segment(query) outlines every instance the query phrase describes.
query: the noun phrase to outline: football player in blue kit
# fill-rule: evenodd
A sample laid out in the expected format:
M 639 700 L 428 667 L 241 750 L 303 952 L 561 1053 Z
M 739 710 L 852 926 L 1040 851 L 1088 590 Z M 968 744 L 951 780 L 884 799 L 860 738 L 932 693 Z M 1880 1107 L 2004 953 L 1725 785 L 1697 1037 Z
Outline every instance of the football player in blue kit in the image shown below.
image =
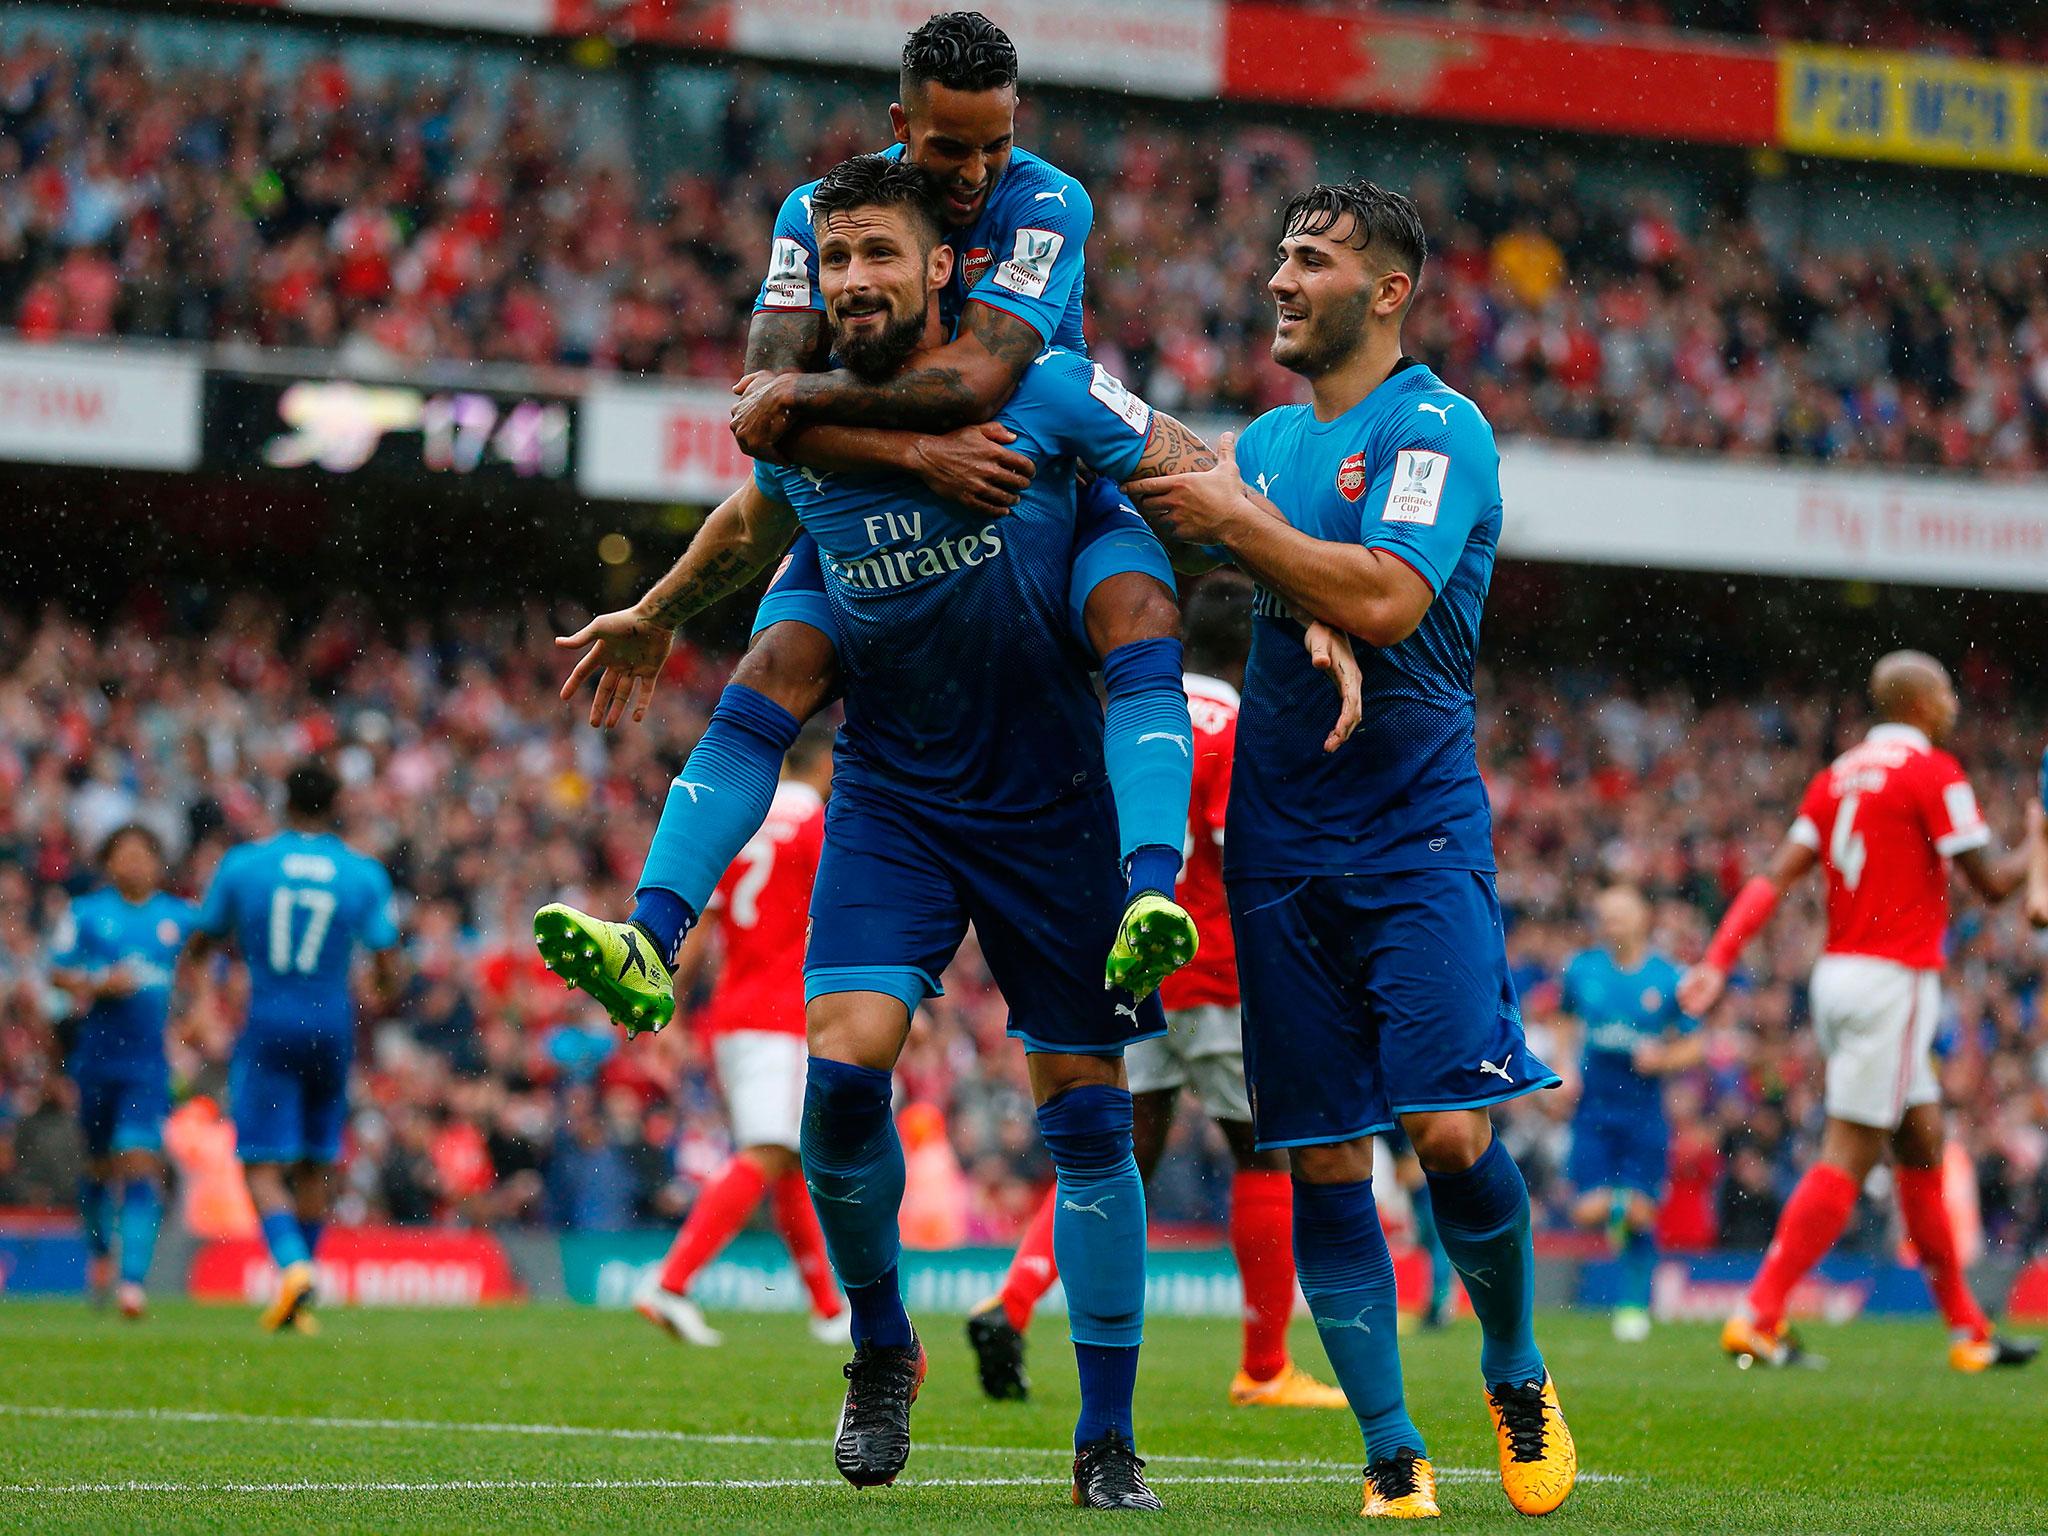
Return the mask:
M 356 1021 L 351 969 L 358 948 L 372 952 L 378 993 L 387 1004 L 398 996 L 399 970 L 390 876 L 380 863 L 349 848 L 334 830 L 339 781 L 327 766 L 309 760 L 286 777 L 286 828 L 275 836 L 231 849 L 222 860 L 200 909 L 185 956 L 194 966 L 230 939 L 249 974 L 248 1014 L 230 1068 L 230 1100 L 240 1156 L 268 1250 L 279 1272 L 278 1290 L 261 1317 L 266 1330 L 312 1331 L 313 1259 L 331 1200 L 330 1175 L 340 1155 Z
M 1144 1291 L 1144 1196 L 1132 1153 L 1132 1106 L 1120 1059 L 1125 1046 L 1165 1030 L 1156 1000 L 1103 984 L 1099 967 L 1125 905 L 1118 856 L 1121 807 L 1106 785 L 1103 711 L 1088 680 L 1092 662 L 1072 598 L 1077 460 L 1122 483 L 1211 461 L 1213 455 L 1177 421 L 1155 412 L 1083 356 L 1048 348 L 999 415 L 1037 470 L 1014 511 L 1000 519 L 948 504 L 906 475 L 824 474 L 765 464 L 741 497 L 749 517 L 798 520 L 818 546 L 821 581 L 779 597 L 831 633 L 846 683 L 846 714 L 805 963 L 810 1053 L 801 1153 L 835 1268 L 850 1300 L 856 1349 L 834 1457 L 843 1475 L 861 1487 L 893 1481 L 909 1455 L 909 1414 L 925 1361 L 901 1300 L 896 1263 L 904 1162 L 891 1117 L 892 1072 L 914 1010 L 929 996 L 971 921 L 1026 1049 L 1042 1133 L 1057 1170 L 1061 1204 L 1054 1228 L 1082 1386 L 1073 1496 L 1089 1508 L 1157 1509 L 1135 1454 L 1131 1413 Z M 838 355 L 864 375 L 882 381 L 917 366 L 944 336 L 936 300 L 954 264 L 932 182 L 913 166 L 871 155 L 838 166 L 812 194 L 822 282 Z M 672 798 L 648 862 L 689 893 L 716 879 L 727 785 L 694 777 L 695 795 Z M 1166 812 L 1186 817 L 1186 779 Z
M 52 980 L 81 1011 L 67 1057 L 67 1071 L 78 1092 L 86 1162 L 79 1202 L 96 1295 L 106 1291 L 106 1274 L 118 1233 L 119 1259 L 115 1300 L 123 1316 L 138 1320 L 147 1309 L 144 1288 L 163 1212 L 162 1134 L 171 1099 L 165 1047 L 174 967 L 194 920 L 193 904 L 163 891 L 163 850 L 155 832 L 131 823 L 106 837 L 99 862 L 108 884 L 72 902 L 54 946 Z
M 1277 306 L 1274 360 L 1309 380 L 1313 404 L 1274 409 L 1252 423 L 1212 470 L 1134 485 L 1139 506 L 1169 538 L 1223 550 L 1260 583 L 1227 825 L 1225 881 L 1240 954 L 1246 1062 L 1259 1145 L 1291 1149 L 1298 1277 L 1369 1448 L 1364 1515 L 1435 1516 L 1435 1476 L 1401 1391 L 1392 1265 L 1371 1192 L 1371 1137 L 1399 1121 L 1424 1167 L 1438 1232 L 1482 1324 L 1481 1371 L 1507 1498 L 1523 1514 L 1546 1514 L 1564 1501 L 1576 1477 L 1576 1454 L 1534 1335 L 1529 1196 L 1518 1169 L 1492 1131 L 1487 1106 L 1559 1082 L 1528 1050 L 1505 952 L 1486 791 L 1476 764 L 1472 683 L 1480 621 L 1502 521 L 1498 451 L 1480 410 L 1402 349 L 1401 327 L 1422 276 L 1427 239 L 1411 202 L 1368 182 L 1312 188 L 1287 207 L 1271 291 Z M 1348 744 L 1326 755 L 1309 716 L 1316 675 L 1296 654 L 1301 634 L 1291 606 L 1361 639 L 1365 718 Z
M 882 470 L 915 476 L 942 502 L 1002 516 L 1027 488 L 1035 467 L 994 415 L 1049 347 L 1083 355 L 1084 253 L 1093 213 L 1085 187 L 1014 143 L 1018 67 L 1015 49 L 1000 29 L 977 12 L 934 15 L 907 39 L 887 158 L 921 167 L 937 180 L 952 269 L 938 295 L 946 340 L 896 375 L 877 380 L 831 360 L 811 207 L 816 182 L 795 189 L 782 204 L 750 334 L 733 429 L 742 447 L 759 460 L 798 465 L 816 475 Z M 1183 835 L 1166 820 L 1191 760 L 1162 752 L 1161 743 L 1187 733 L 1173 576 L 1141 523 L 1106 486 L 1084 498 L 1074 544 L 1076 594 L 1107 694 L 1109 772 L 1119 807 L 1128 899 L 1106 970 L 1142 995 L 1193 951 L 1193 924 L 1171 899 Z M 676 625 L 744 583 L 788 548 L 795 524 L 751 517 L 736 497 L 713 511 L 675 569 L 634 608 L 602 616 L 559 644 L 588 650 L 563 686 L 564 699 L 595 674 L 592 724 L 643 717 Z M 815 543 L 800 536 L 762 609 L 753 642 L 671 799 L 697 796 L 706 766 L 741 758 L 774 765 L 798 726 L 833 696 L 840 672 L 831 635 L 802 615 L 819 578 Z M 698 913 L 659 866 L 651 869 L 634 916 L 650 940 L 649 969 L 669 965 Z M 600 972 L 589 987 L 622 1024 L 659 1024 L 668 1005 Z
M 1632 887 L 1616 886 L 1600 892 L 1594 907 L 1600 945 L 1571 959 L 1563 975 L 1561 1011 L 1582 1028 L 1581 1087 L 1573 1122 L 1568 1177 L 1577 1192 L 1572 1216 L 1581 1226 L 1608 1228 L 1621 1261 L 1622 1286 L 1612 1323 L 1616 1339 L 1637 1343 L 1648 1336 L 1656 1252 L 1653 1229 L 1667 1180 L 1670 1138 L 1663 1097 L 1664 1078 L 1700 1064 L 1704 1044 L 1677 1001 L 1680 969 L 1651 946 L 1651 910 L 1642 895 Z

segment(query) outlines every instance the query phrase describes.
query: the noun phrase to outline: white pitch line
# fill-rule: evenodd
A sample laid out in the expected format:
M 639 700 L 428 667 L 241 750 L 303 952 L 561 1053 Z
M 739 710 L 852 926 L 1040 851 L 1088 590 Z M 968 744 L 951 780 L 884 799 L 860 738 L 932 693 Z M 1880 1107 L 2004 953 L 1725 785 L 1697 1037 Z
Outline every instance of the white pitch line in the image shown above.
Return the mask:
M 842 1478 L 570 1479 L 469 1479 L 395 1482 L 351 1481 L 230 1482 L 216 1483 L 135 1480 L 68 1484 L 0 1484 L 0 1494 L 41 1495 L 81 1495 L 135 1493 L 279 1494 L 296 1493 L 411 1493 L 500 1491 L 533 1492 L 569 1491 L 838 1489 L 847 1486 Z M 942 1488 L 1065 1487 L 1071 1480 L 1063 1477 L 990 1477 L 986 1478 L 901 1478 L 894 1487 Z M 1216 1475 L 1152 1478 L 1159 1486 L 1299 1484 L 1302 1477 Z M 1306 1481 L 1349 1484 L 1353 1477 L 1319 1473 Z
M 269 1415 L 207 1410 L 136 1409 L 0 1404 L 0 1415 L 34 1418 L 240 1425 L 292 1429 L 318 1428 L 407 1433 L 497 1434 L 586 1438 L 699 1445 L 822 1448 L 834 1443 L 828 1439 L 599 1426 L 314 1415 Z M 1341 1473 L 1344 1481 L 1361 1476 L 1357 1463 L 1317 1460 L 1149 1453 L 1145 1459 L 1152 1464 L 1244 1468 L 1290 1473 L 1292 1477 L 1182 1477 L 1170 1481 L 1233 1483 L 1287 1482 L 1305 1473 Z M 916 1441 L 915 1450 L 933 1454 L 1071 1457 L 1071 1451 L 1058 1447 L 932 1443 Z M 711 1479 L 698 1481 L 559 1485 L 565 1487 L 771 1487 L 838 1486 L 838 1480 L 759 1481 Z M 1435 1469 L 1440 1482 L 1488 1481 L 1498 1476 L 1494 1469 L 1440 1466 Z M 980 1486 L 1035 1485 L 1034 1479 L 998 1479 L 986 1481 L 926 1482 L 924 1486 Z M 1581 1471 L 1577 1479 L 1584 1483 L 1626 1482 L 1621 1475 Z M 55 1492 L 60 1488 L 0 1484 L 0 1492 Z M 108 1484 L 103 1491 L 150 1491 L 143 1485 Z M 363 1484 L 361 1488 L 400 1491 L 409 1485 Z M 247 1485 L 253 1488 L 292 1491 L 292 1485 Z M 316 1485 L 344 1492 L 358 1485 Z M 541 1483 L 510 1483 L 507 1487 L 540 1488 Z M 101 1489 L 103 1485 L 76 1485 L 81 1492 Z M 183 1490 L 187 1485 L 165 1484 L 162 1491 Z M 239 1485 L 205 1485 L 236 1492 Z M 448 1484 L 449 1489 L 488 1485 Z

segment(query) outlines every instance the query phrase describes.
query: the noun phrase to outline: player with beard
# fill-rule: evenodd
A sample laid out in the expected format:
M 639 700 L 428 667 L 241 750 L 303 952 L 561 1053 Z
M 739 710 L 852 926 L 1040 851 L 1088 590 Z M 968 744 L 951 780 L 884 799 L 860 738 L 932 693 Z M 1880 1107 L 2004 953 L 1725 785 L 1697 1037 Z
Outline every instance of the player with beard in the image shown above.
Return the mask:
M 816 183 L 795 189 L 783 203 L 753 323 L 733 430 L 750 455 L 827 475 L 879 471 L 913 474 L 940 500 L 1000 516 L 1023 495 L 1034 466 L 1005 445 L 1014 435 L 993 417 L 1048 345 L 1083 355 L 1083 264 L 1093 207 L 1079 182 L 1014 144 L 1018 59 L 1009 38 L 978 12 L 935 14 L 907 40 L 888 156 L 927 170 L 940 184 L 944 240 L 956 259 L 938 299 L 947 340 L 906 369 L 884 376 L 829 356 L 810 206 Z M 1185 801 L 1190 758 L 1173 743 L 1188 736 L 1173 576 L 1140 523 L 1106 486 L 1084 497 L 1073 549 L 1076 594 L 1107 697 L 1106 749 L 1126 877 L 1126 910 L 1107 960 L 1106 977 L 1143 995 L 1194 952 L 1195 925 L 1172 899 L 1183 833 L 1165 808 Z M 815 545 L 800 536 L 757 619 L 755 640 L 671 796 L 695 801 L 707 784 L 747 783 L 750 795 L 765 794 L 789 739 L 838 687 L 832 633 L 812 620 L 820 579 Z M 760 525 L 736 497 L 715 510 L 673 571 L 634 608 L 602 616 L 560 643 L 587 650 L 563 687 L 564 699 L 595 674 L 592 724 L 643 716 L 677 624 L 746 582 L 787 548 L 792 529 Z M 738 849 L 728 839 L 669 858 L 665 839 L 644 874 L 633 918 L 657 962 L 670 965 L 701 910 L 700 895 Z M 599 967 L 591 990 L 617 1017 L 650 1005 Z
M 1482 1325 L 1481 1372 L 1508 1501 L 1523 1514 L 1546 1514 L 1564 1502 L 1576 1478 L 1576 1452 L 1534 1335 L 1530 1200 L 1520 1173 L 1491 1128 L 1488 1106 L 1559 1082 L 1528 1050 L 1505 951 L 1486 789 L 1476 764 L 1473 685 L 1480 621 L 1502 522 L 1498 450 L 1480 410 L 1402 350 L 1402 325 L 1422 276 L 1427 240 L 1413 205 L 1399 194 L 1362 181 L 1310 189 L 1287 207 L 1271 291 L 1277 308 L 1273 359 L 1308 380 L 1313 403 L 1269 411 L 1223 448 L 1215 468 L 1136 485 L 1140 508 L 1171 538 L 1226 550 L 1261 586 L 1237 738 L 1223 871 L 1238 946 L 1246 1062 L 1258 1145 L 1290 1150 L 1297 1274 L 1368 1447 L 1364 1515 L 1403 1518 L 1438 1514 L 1434 1473 L 1402 1395 L 1393 1267 L 1372 1197 L 1372 1137 L 1399 1121 L 1425 1169 L 1438 1231 Z M 1334 754 L 1319 754 L 1309 713 L 1314 672 L 1295 663 L 1300 634 L 1293 607 L 1360 638 L 1366 726 Z
M 1097 967 L 1123 909 L 1115 817 L 1104 769 L 1103 718 L 1070 596 L 1077 460 L 1122 483 L 1208 463 L 1214 456 L 1178 422 L 1154 412 L 1086 358 L 1052 348 L 1040 357 L 999 417 L 1037 471 L 1014 511 L 998 520 L 946 502 L 906 475 L 814 474 L 763 464 L 742 496 L 744 515 L 773 523 L 799 519 L 823 557 L 817 618 L 833 632 L 846 682 L 846 712 L 805 961 L 809 1046 L 801 1160 L 852 1315 L 855 1347 L 834 1458 L 844 1476 L 861 1487 L 893 1481 L 909 1457 L 909 1411 L 924 1373 L 924 1355 L 903 1306 L 896 1267 L 904 1159 L 891 1117 L 892 1073 L 914 1010 L 929 996 L 971 921 L 1027 1053 L 1040 1128 L 1057 1170 L 1061 1204 L 1055 1231 L 1081 1383 L 1073 1497 L 1090 1508 L 1157 1509 L 1135 1454 L 1131 1407 L 1142 1321 L 1145 1227 L 1122 1050 L 1165 1029 L 1157 1001 L 1099 982 Z M 871 155 L 838 166 L 812 195 L 822 282 L 839 357 L 881 383 L 915 369 L 944 342 L 937 300 L 954 266 L 932 183 L 914 167 Z M 662 835 L 688 841 L 718 814 L 718 793 L 672 801 Z M 1185 779 L 1173 816 L 1187 814 Z

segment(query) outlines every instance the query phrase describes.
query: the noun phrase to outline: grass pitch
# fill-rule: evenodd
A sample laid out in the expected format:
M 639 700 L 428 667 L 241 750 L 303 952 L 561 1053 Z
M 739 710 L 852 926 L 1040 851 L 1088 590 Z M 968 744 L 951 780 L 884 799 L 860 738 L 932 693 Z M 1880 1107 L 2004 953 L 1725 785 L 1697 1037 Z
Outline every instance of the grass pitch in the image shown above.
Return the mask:
M 913 1421 L 917 1442 L 904 1485 L 858 1494 L 834 1476 L 828 1445 L 842 1385 L 839 1353 L 810 1341 L 794 1317 L 727 1317 L 723 1350 L 680 1348 L 633 1315 L 551 1306 L 473 1312 L 328 1312 L 320 1338 L 261 1337 L 247 1311 L 169 1303 L 139 1327 L 69 1302 L 0 1301 L 0 1532 L 663 1532 L 1071 1531 L 1115 1518 L 1073 1511 L 1065 1489 L 1075 1392 L 1070 1354 L 1055 1317 L 1032 1333 L 1033 1401 L 1020 1407 L 981 1400 L 956 1317 L 922 1319 L 933 1368 Z M 1610 1342 L 1604 1317 L 1551 1314 L 1539 1329 L 1590 1476 L 1546 1529 L 1598 1532 L 2048 1532 L 2048 1371 L 1961 1377 L 1947 1370 L 1937 1324 L 1868 1322 L 1819 1332 L 1829 1370 L 1739 1373 L 1717 1356 L 1710 1328 L 1672 1325 L 1638 1348 Z M 1361 1446 L 1349 1415 L 1229 1408 L 1222 1394 L 1235 1360 L 1232 1326 L 1162 1318 L 1150 1323 L 1139 1397 L 1140 1445 L 1168 1513 L 1133 1519 L 1152 1531 L 1356 1531 Z M 1476 1369 L 1477 1335 L 1471 1324 L 1407 1342 L 1411 1405 L 1443 1470 L 1446 1521 L 1457 1531 L 1529 1530 L 1501 1497 Z M 1297 1355 L 1324 1368 L 1311 1328 L 1297 1323 Z

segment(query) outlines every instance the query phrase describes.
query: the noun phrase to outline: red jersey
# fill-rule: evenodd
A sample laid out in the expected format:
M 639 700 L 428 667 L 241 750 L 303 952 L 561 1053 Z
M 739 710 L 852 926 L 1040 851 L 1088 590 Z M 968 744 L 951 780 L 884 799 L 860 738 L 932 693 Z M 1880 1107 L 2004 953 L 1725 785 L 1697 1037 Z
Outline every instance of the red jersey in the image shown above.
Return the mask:
M 1184 678 L 1194 736 L 1194 766 L 1187 843 L 1174 897 L 1194 918 L 1200 936 L 1196 959 L 1167 979 L 1160 988 L 1162 1006 L 1171 1011 L 1213 1004 L 1236 1006 L 1240 999 L 1234 942 L 1222 881 L 1222 849 L 1239 705 L 1238 691 L 1226 683 L 1195 674 Z
M 1943 963 L 1948 912 L 1949 857 L 1988 844 L 1990 834 L 1959 762 L 1909 725 L 1884 724 L 1813 779 L 1789 837 L 1820 855 L 1827 877 L 1827 953 L 1884 958 L 1917 969 L 1939 969 Z
M 712 996 L 696 1023 L 706 1037 L 742 1030 L 804 1034 L 805 1026 L 803 967 L 810 900 L 822 848 L 825 809 L 821 797 L 805 784 L 780 782 L 763 825 L 742 849 L 715 889 L 706 910 L 717 921 L 724 954 Z

